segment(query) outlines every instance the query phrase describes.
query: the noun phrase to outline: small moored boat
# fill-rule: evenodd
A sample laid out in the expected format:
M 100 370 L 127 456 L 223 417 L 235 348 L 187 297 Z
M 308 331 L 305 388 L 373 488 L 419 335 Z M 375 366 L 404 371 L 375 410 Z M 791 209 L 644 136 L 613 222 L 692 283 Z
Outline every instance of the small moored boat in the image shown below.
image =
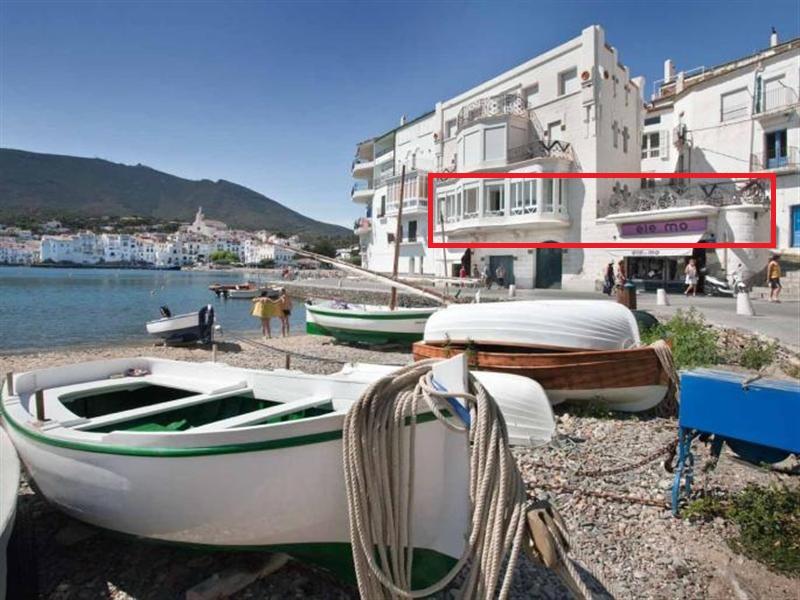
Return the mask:
M 162 318 L 147 322 L 146 329 L 149 334 L 162 339 L 167 343 L 188 343 L 197 342 L 208 343 L 213 339 L 214 311 L 212 306 L 208 305 L 196 312 L 177 315 L 173 315 L 167 306 L 160 307 Z
M 310 334 L 331 336 L 342 341 L 371 344 L 394 343 L 409 343 L 422 339 L 428 318 L 439 309 L 435 307 L 421 308 L 412 308 L 398 307 L 392 310 L 387 305 L 373 305 L 357 304 L 335 301 L 309 300 L 306 304 L 306 331 Z
M 655 347 L 641 347 L 636 317 L 625 306 L 607 301 L 526 301 L 450 306 L 432 316 L 425 328 L 424 341 L 413 344 L 415 360 L 434 358 L 444 359 L 466 351 L 471 368 L 526 376 L 538 382 L 544 388 L 552 405 L 567 401 L 602 403 L 615 410 L 637 412 L 655 407 L 667 394 L 670 378 Z
M 236 368 L 214 363 L 188 363 L 152 358 L 125 358 L 84 363 L 11 375 L 3 390 L 0 410 L 10 436 L 38 488 L 49 501 L 69 515 L 107 529 L 161 541 L 227 548 L 248 548 L 286 552 L 352 578 L 349 525 L 342 456 L 342 430 L 346 411 L 384 371 L 368 365 L 349 368 L 332 375 L 311 375 L 289 370 L 264 371 Z M 467 434 L 443 426 L 430 412 L 417 417 L 414 476 L 415 504 L 412 513 L 415 549 L 415 581 L 425 586 L 447 572 L 462 554 L 470 513 Z M 528 397 L 523 381 L 510 383 L 511 392 Z M 541 436 L 553 427 L 541 419 Z
M 20 464 L 14 447 L 5 431 L 0 427 L 0 574 L 0 600 L 6 598 L 7 588 L 7 549 L 15 521 L 17 498 L 20 476 Z

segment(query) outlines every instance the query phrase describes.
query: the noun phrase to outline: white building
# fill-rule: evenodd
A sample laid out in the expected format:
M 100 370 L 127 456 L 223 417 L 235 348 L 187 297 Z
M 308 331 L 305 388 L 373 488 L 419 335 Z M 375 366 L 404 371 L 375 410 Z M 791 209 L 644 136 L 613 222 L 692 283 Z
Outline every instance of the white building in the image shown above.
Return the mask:
M 675 281 L 692 249 L 617 250 L 599 249 L 508 249 L 444 250 L 427 248 L 427 190 L 425 184 L 427 171 L 536 173 L 552 174 L 548 178 L 516 180 L 510 178 L 437 180 L 436 241 L 457 242 L 636 242 L 767 241 L 769 217 L 764 191 L 747 181 L 716 181 L 717 187 L 684 186 L 646 180 L 644 190 L 639 179 L 559 178 L 553 174 L 581 172 L 624 172 L 690 170 L 740 171 L 770 167 L 770 159 L 782 173 L 790 171 L 797 132 L 773 133 L 780 125 L 762 129 L 764 144 L 745 149 L 746 164 L 733 167 L 720 163 L 686 165 L 678 162 L 684 140 L 671 115 L 676 114 L 694 131 L 694 149 L 701 138 L 722 154 L 729 153 L 726 145 L 750 138 L 741 131 L 727 137 L 720 132 L 720 93 L 740 89 L 740 82 L 731 80 L 749 69 L 752 83 L 757 63 L 764 75 L 760 104 L 741 118 L 749 128 L 781 115 L 796 124 L 797 69 L 781 78 L 782 65 L 797 64 L 797 41 L 770 49 L 740 68 L 727 65 L 699 75 L 677 77 L 659 86 L 659 98 L 645 115 L 643 103 L 644 79 L 632 78 L 599 26 L 592 26 L 570 41 L 453 98 L 437 103 L 435 110 L 378 137 L 359 144 L 352 170 L 358 181 L 352 191 L 352 201 L 365 204 L 365 215 L 357 220 L 353 229 L 360 239 L 363 265 L 378 271 L 392 270 L 400 169 L 406 167 L 400 259 L 400 272 L 456 276 L 462 264 L 476 270 L 506 268 L 506 280 L 522 287 L 560 287 L 594 290 L 608 262 L 624 259 L 642 279 Z M 755 251 L 709 253 L 709 270 L 723 270 L 741 262 L 753 272 L 764 256 Z M 779 184 L 779 214 L 789 214 L 788 204 L 796 204 L 796 182 Z M 776 77 L 786 85 L 777 93 Z M 693 251 L 706 264 L 704 251 Z
M 800 107 L 798 100 L 800 85 L 800 38 L 778 44 L 777 34 L 772 34 L 769 47 L 754 54 L 711 68 L 702 67 L 676 74 L 671 60 L 665 61 L 664 78 L 654 84 L 655 93 L 645 115 L 642 142 L 642 172 L 774 172 L 777 176 L 777 249 L 796 253 L 800 245 Z M 765 241 L 769 239 L 770 212 L 762 204 L 705 202 L 708 206 L 683 207 L 683 218 L 707 221 L 705 240 L 720 241 Z M 708 261 L 710 270 L 716 265 L 730 273 L 741 264 L 746 274 L 753 274 L 764 268 L 769 250 L 729 249 L 707 254 L 695 251 L 701 262 Z M 737 185 L 742 190 L 752 183 L 743 180 Z M 694 194 L 699 197 L 710 191 L 710 186 Z M 649 266 L 656 268 L 660 261 L 653 257 Z
M 0 239 L 0 264 L 13 265 L 28 265 L 39 261 L 40 251 L 40 242 L 37 240 L 25 240 L 14 237 L 1 236 Z
M 90 231 L 67 235 L 46 235 L 41 237 L 41 251 L 40 258 L 42 262 L 54 262 L 59 263 L 64 262 L 78 264 L 95 264 L 104 260 L 105 254 L 99 237 Z

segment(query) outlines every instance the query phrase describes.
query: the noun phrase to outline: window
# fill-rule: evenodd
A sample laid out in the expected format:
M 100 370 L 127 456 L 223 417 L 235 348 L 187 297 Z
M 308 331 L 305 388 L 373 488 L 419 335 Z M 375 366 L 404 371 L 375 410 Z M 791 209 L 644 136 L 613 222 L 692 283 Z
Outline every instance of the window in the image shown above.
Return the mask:
M 646 126 L 658 124 L 661 122 L 661 116 L 659 115 L 657 116 L 649 117 L 644 119 L 644 126 Z
M 742 88 L 737 90 L 721 95 L 721 121 L 726 121 L 738 119 L 748 116 L 749 112 L 750 97 L 747 88 Z
M 767 168 L 776 168 L 784 166 L 788 164 L 787 140 L 787 129 L 767 133 L 765 137 L 765 162 Z
M 417 237 L 417 220 L 412 220 L 414 221 L 409 221 L 408 226 L 408 242 L 412 242 L 416 241 Z
M 642 149 L 641 158 L 657 158 L 660 154 L 660 132 L 645 133 L 642 138 Z
M 524 90 L 524 94 L 526 98 L 528 108 L 531 108 L 537 103 L 539 91 L 539 87 L 538 82 L 528 87 Z
M 614 121 L 612 125 L 612 131 L 613 147 L 616 148 L 618 147 L 619 127 L 617 121 Z
M 552 213 L 553 211 L 553 204 L 554 182 L 557 180 L 549 179 L 543 179 L 542 184 L 543 182 L 543 212 Z
M 456 134 L 457 124 L 457 119 L 453 119 L 447 121 L 445 125 L 445 139 L 449 139 L 454 138 Z
M 520 180 L 522 181 L 512 182 L 510 186 L 510 202 L 511 214 L 515 215 L 524 214 L 531 214 L 536 212 L 536 180 Z
M 478 187 L 473 187 L 464 189 L 464 218 L 470 218 L 478 215 Z
M 558 88 L 560 97 L 561 96 L 572 93 L 578 90 L 577 68 L 574 67 L 559 74 Z
M 622 136 L 623 148 L 623 152 L 626 153 L 628 152 L 628 147 L 629 131 L 627 126 L 626 125 L 623 129 Z
M 505 139 L 505 126 L 501 126 L 484 129 L 484 160 L 488 161 L 495 160 L 504 160 L 506 144 Z
M 379 217 L 384 217 L 386 213 L 386 196 L 382 194 L 380 202 L 380 206 Z
M 504 188 L 504 183 L 493 183 L 485 185 L 485 215 L 498 216 L 504 214 L 505 207 Z
M 463 137 L 463 165 L 469 167 L 477 164 L 481 161 L 480 150 L 480 131 L 475 131 Z
M 561 124 L 561 120 L 549 123 L 547 127 L 547 138 L 550 143 L 560 138 Z

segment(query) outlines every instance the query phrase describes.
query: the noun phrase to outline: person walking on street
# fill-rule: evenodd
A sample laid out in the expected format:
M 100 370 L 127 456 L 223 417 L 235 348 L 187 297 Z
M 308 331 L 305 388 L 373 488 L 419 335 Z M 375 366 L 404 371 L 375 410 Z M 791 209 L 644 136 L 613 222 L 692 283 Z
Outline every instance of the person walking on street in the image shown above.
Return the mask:
M 609 262 L 606 269 L 604 274 L 603 285 L 603 293 L 609 296 L 612 294 L 614 286 L 614 273 L 613 262 Z
M 497 268 L 495 272 L 496 279 L 500 288 L 505 287 L 505 283 L 506 271 L 505 267 L 501 263 Z
M 696 296 L 697 285 L 698 281 L 698 271 L 694 257 L 692 258 L 685 268 L 685 283 L 687 287 L 684 293 L 687 297 L 691 291 L 692 297 Z
M 460 287 L 464 287 L 465 286 L 465 282 L 467 275 L 467 271 L 464 265 L 462 264 L 459 271 Z
M 481 286 L 487 289 L 491 289 L 491 278 L 490 269 L 488 265 L 484 265 L 481 275 Z
M 772 302 L 780 303 L 779 296 L 782 289 L 781 281 L 780 281 L 782 274 L 780 265 L 778 261 L 779 257 L 778 255 L 772 255 L 767 267 L 767 283 L 770 288 L 770 292 L 769 301 Z
M 616 270 L 614 274 L 614 287 L 618 290 L 622 289 L 627 280 L 624 259 L 623 259 L 618 262 L 616 266 Z

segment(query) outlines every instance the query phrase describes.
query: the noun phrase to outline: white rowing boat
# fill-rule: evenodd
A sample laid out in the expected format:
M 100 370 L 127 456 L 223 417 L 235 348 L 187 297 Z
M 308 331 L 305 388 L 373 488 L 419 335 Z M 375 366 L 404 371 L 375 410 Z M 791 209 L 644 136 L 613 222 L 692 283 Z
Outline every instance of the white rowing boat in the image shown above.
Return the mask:
M 164 340 L 169 343 L 184 343 L 198 341 L 209 341 L 213 335 L 214 309 L 209 305 L 195 312 L 176 315 L 171 315 L 167 306 L 161 307 L 163 317 L 146 323 L 146 330 L 150 335 Z
M 628 308 L 615 302 L 600 300 L 547 300 L 543 301 L 523 301 L 451 305 L 433 314 L 424 327 L 424 343 L 436 345 L 475 343 L 485 345 L 534 347 L 544 349 L 621 350 L 636 347 L 641 343 L 635 316 Z
M 332 336 L 342 341 L 371 344 L 398 343 L 409 343 L 422 339 L 428 318 L 439 309 L 435 307 L 421 308 L 412 308 L 398 307 L 393 310 L 386 305 L 371 305 L 350 303 L 335 301 L 314 300 L 306 302 L 306 332 L 311 334 Z
M 13 445 L 5 431 L 0 427 L 0 574 L 0 600 L 4 600 L 6 596 L 7 582 L 7 549 L 15 521 L 17 498 L 20 476 L 20 463 Z
M 328 377 L 284 370 L 258 371 L 211 363 L 187 363 L 149 358 L 125 358 L 50 368 L 13 375 L 0 404 L 7 431 L 32 477 L 48 501 L 78 519 L 119 532 L 162 541 L 228 548 L 256 548 L 286 552 L 350 576 L 349 532 L 342 459 L 342 426 L 347 409 L 381 373 L 378 368 L 354 367 Z M 450 568 L 462 552 L 470 508 L 466 435 L 447 429 L 429 414 L 420 416 L 417 429 L 414 522 L 420 582 L 434 581 Z

